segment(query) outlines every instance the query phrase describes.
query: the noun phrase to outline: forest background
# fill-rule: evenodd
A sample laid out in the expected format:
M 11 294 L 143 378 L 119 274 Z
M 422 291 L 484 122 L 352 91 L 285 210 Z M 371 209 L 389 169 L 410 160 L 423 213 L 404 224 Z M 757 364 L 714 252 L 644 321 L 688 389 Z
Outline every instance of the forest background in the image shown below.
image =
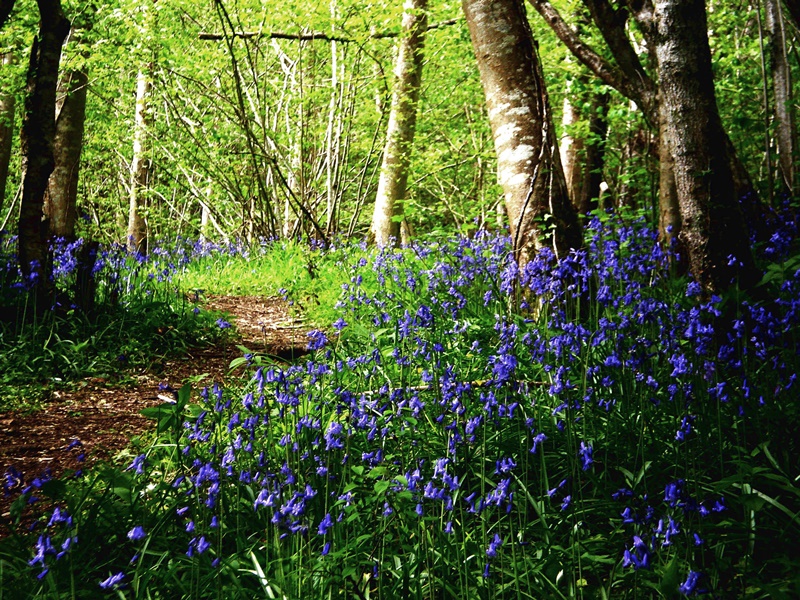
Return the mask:
M 77 235 L 103 241 L 123 241 L 129 233 L 129 201 L 137 186 L 150 240 L 180 235 L 230 239 L 319 234 L 314 223 L 328 236 L 366 234 L 371 220 L 385 141 L 402 7 L 397 3 L 286 5 L 280 11 L 243 3 L 221 6 L 174 2 L 64 5 L 74 25 L 62 57 L 62 84 L 73 73 L 82 73 L 88 83 L 77 198 Z M 426 233 L 506 224 L 497 181 L 493 146 L 478 70 L 459 3 L 433 3 L 429 11 L 420 97 L 403 214 L 411 230 Z M 635 105 L 588 72 L 535 13 L 531 17 L 567 172 L 595 170 L 589 197 L 598 197 L 600 180 L 605 183 L 604 203 L 639 208 L 652 224 L 658 221 L 658 153 L 655 133 Z M 719 112 L 733 143 L 765 200 L 783 190 L 771 59 L 780 45 L 794 70 L 793 26 L 781 20 L 785 44 L 775 41 L 762 7 L 710 2 L 707 9 Z M 20 132 L 30 39 L 38 24 L 38 10 L 21 5 L 3 32 L 4 120 L 13 117 L 13 131 Z M 4 141 L 13 145 L 0 208 L 1 223 L 13 226 L 21 184 L 19 135 L 6 135 Z M 607 48 L 597 30 L 588 26 L 584 7 L 565 5 L 559 7 L 587 46 Z M 631 20 L 628 31 L 644 66 L 655 59 Z M 141 82 L 143 128 L 136 142 L 137 77 Z M 135 159 L 146 170 L 133 179 L 130 171 Z M 570 191 L 580 194 L 577 175 Z

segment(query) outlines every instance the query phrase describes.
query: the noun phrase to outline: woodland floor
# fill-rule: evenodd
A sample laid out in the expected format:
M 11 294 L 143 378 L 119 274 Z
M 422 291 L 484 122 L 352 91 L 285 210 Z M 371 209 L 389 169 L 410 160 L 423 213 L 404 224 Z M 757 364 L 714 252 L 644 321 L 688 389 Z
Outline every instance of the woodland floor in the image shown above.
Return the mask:
M 285 360 L 304 354 L 307 342 L 307 329 L 300 320 L 290 316 L 286 302 L 281 299 L 250 296 L 207 296 L 205 300 L 205 308 L 228 313 L 238 332 L 236 337 L 224 346 L 192 349 L 186 355 L 158 360 L 147 369 L 131 373 L 134 383 L 121 386 L 100 378 L 88 378 L 67 389 L 55 391 L 42 410 L 29 414 L 14 412 L 0 413 L 0 476 L 12 477 L 12 494 L 4 495 L 0 490 L 0 538 L 5 534 L 10 516 L 10 505 L 22 487 L 40 476 L 60 477 L 65 471 L 84 469 L 100 460 L 108 460 L 127 446 L 131 438 L 145 431 L 155 423 L 139 414 L 140 409 L 170 400 L 170 392 L 160 388 L 164 383 L 176 390 L 189 379 L 205 376 L 198 385 L 210 385 L 215 381 L 222 383 L 236 374 L 229 371 L 230 360 L 242 356 L 239 344 L 253 351 L 277 356 Z

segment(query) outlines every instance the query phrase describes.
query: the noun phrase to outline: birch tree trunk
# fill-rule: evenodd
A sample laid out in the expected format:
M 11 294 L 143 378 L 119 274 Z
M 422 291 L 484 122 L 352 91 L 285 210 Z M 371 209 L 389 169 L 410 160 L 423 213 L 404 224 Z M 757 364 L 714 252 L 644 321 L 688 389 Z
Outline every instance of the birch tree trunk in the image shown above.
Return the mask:
M 405 0 L 401 35 L 395 69 L 394 87 L 390 112 L 387 135 L 371 227 L 371 232 L 377 245 L 400 244 L 400 223 L 403 212 L 402 204 L 406 196 L 408 172 L 416 125 L 418 100 L 422 73 L 424 38 L 427 27 L 427 0 Z
M 151 66 L 139 71 L 137 78 L 137 86 L 132 164 L 131 165 L 131 175 L 129 205 L 129 218 L 127 234 L 127 242 L 130 252 L 136 252 L 147 253 L 147 225 L 142 212 L 148 188 L 149 168 L 147 152 L 149 121 L 149 99 L 152 85 L 151 80 Z
M 661 239 L 668 248 L 679 234 L 682 222 L 679 205 L 674 171 L 675 163 L 669 137 L 671 131 L 667 126 L 667 116 L 665 110 L 665 104 L 662 100 L 658 105 L 659 116 L 658 121 L 659 184 L 659 233 Z
M 54 147 L 55 166 L 51 175 L 45 198 L 44 211 L 49 224 L 49 232 L 52 236 L 61 237 L 71 240 L 75 237 L 76 208 L 80 160 L 83 142 L 88 77 L 84 71 L 71 71 L 65 73 L 59 86 L 62 97 L 56 120 L 56 129 Z
M 778 155 L 778 167 L 779 179 L 787 192 L 792 193 L 795 189 L 795 178 L 794 157 L 796 133 L 793 111 L 791 70 L 787 58 L 787 46 L 781 5 L 779 0 L 765 0 L 766 16 L 766 25 L 770 41 L 769 52 L 775 107 L 776 136 Z
M 25 109 L 20 140 L 22 158 L 23 182 L 18 232 L 19 260 L 23 274 L 42 292 L 37 295 L 37 310 L 42 311 L 48 307 L 50 296 L 46 231 L 42 221 L 44 197 L 50 175 L 54 167 L 53 147 L 55 134 L 55 116 L 57 82 L 62 45 L 70 29 L 70 23 L 63 13 L 60 0 L 37 0 L 40 16 L 39 31 L 33 42 L 28 70 Z
M 680 238 L 687 253 L 691 273 L 711 293 L 727 288 L 737 275 L 744 286 L 752 285 L 759 279 L 750 248 L 748 232 L 738 205 L 726 139 L 717 108 L 707 33 L 705 6 L 703 0 L 656 0 L 654 4 L 654 23 L 656 27 L 656 50 L 664 115 L 668 132 L 669 143 L 675 163 L 675 180 L 682 221 Z
M 570 202 L 559 156 L 557 139 L 538 54 L 529 25 L 522 0 L 461 0 L 478 64 L 497 156 L 498 181 L 503 189 L 515 257 L 522 266 L 541 248 L 549 245 L 559 257 L 582 244 L 582 236 L 576 213 Z
M 0 215 L 2 215 L 9 168 L 12 148 L 15 111 L 15 98 L 13 94 L 4 92 L 0 92 Z M 10 52 L 0 55 L 0 64 L 7 66 L 13 64 L 13 56 Z
M 573 89 L 573 82 L 569 80 L 562 108 L 562 127 L 564 131 L 560 141 L 560 157 L 570 198 L 577 209 L 579 205 L 576 199 L 581 180 L 580 155 L 584 149 L 582 138 L 575 136 L 573 130 L 580 120 L 580 114 L 571 97 Z

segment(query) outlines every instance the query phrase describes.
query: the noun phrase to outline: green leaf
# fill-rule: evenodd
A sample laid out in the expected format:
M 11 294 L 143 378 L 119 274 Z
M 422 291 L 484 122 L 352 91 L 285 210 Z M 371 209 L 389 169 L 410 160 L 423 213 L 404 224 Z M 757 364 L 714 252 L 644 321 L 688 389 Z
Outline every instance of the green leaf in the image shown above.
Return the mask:
M 45 495 L 54 500 L 60 500 L 64 499 L 67 489 L 66 483 L 59 479 L 52 479 L 43 483 L 41 487 L 41 492 Z
M 673 556 L 664 571 L 658 589 L 662 596 L 669 599 L 679 597 L 678 589 L 680 582 L 680 566 L 677 557 Z
M 374 490 L 377 495 L 383 495 L 391 486 L 391 482 L 383 480 L 381 481 L 377 481 L 374 485 Z

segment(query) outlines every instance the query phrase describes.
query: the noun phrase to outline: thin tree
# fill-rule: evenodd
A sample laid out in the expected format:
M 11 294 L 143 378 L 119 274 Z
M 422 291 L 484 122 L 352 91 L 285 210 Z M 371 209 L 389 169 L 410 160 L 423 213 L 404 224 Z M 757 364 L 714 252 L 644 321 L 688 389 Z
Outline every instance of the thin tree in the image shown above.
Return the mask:
M 424 38 L 427 27 L 427 0 L 405 0 L 402 24 L 402 31 L 395 68 L 395 79 L 387 135 L 371 227 L 371 231 L 377 245 L 382 246 L 400 242 L 401 223 L 403 212 L 403 202 L 406 198 L 408 173 L 417 117 L 417 110 L 423 65 Z
M 522 266 L 539 249 L 549 245 L 559 257 L 582 244 L 582 236 L 576 213 L 570 201 L 559 155 L 557 139 L 536 45 L 527 18 L 522 0 L 462 0 L 462 7 L 466 17 L 483 87 L 497 158 L 498 180 L 503 190 L 515 257 Z
M 0 214 L 2 214 L 12 149 L 14 130 L 15 108 L 15 98 L 13 93 L 2 91 L 0 94 Z M 7 67 L 13 64 L 13 53 L 3 53 L 0 57 L 0 64 Z
M 37 0 L 40 17 L 39 29 L 32 46 L 28 69 L 25 108 L 20 143 L 22 158 L 23 182 L 18 232 L 19 260 L 23 274 L 40 289 L 37 301 L 39 311 L 45 310 L 49 303 L 47 233 L 42 221 L 44 197 L 50 175 L 54 167 L 53 147 L 55 135 L 55 116 L 56 94 L 61 48 L 70 28 L 70 23 L 63 13 L 60 0 Z
M 77 211 L 77 196 L 80 160 L 83 143 L 88 77 L 85 71 L 80 68 L 63 72 L 58 88 L 60 96 L 57 103 L 56 131 L 54 143 L 54 155 L 55 163 L 45 197 L 44 213 L 49 223 L 49 235 L 73 240 L 75 236 L 75 226 Z
M 147 225 L 144 217 L 143 210 L 149 184 L 149 158 L 147 150 L 150 121 L 150 113 L 149 106 L 152 84 L 152 62 L 138 71 L 134 129 L 133 154 L 130 171 L 129 216 L 127 232 L 127 245 L 131 252 L 147 253 Z
M 796 131 L 793 108 L 791 68 L 787 56 L 787 43 L 783 10 L 779 0 L 765 0 L 766 26 L 769 38 L 769 61 L 772 81 L 776 130 L 776 144 L 778 152 L 778 168 L 779 180 L 784 191 L 791 193 L 795 190 L 796 182 L 794 160 L 796 137 Z

